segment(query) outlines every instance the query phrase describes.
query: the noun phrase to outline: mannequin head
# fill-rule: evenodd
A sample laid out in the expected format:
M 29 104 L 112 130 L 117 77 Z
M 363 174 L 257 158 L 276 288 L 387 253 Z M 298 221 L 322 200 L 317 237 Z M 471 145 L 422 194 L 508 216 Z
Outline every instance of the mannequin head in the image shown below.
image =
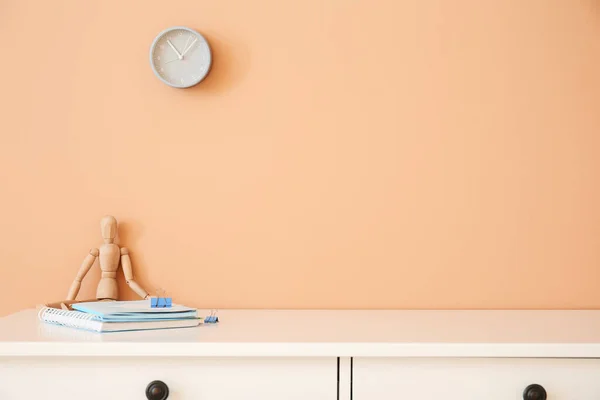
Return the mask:
M 101 223 L 101 232 L 105 243 L 113 243 L 117 233 L 117 220 L 113 216 L 107 215 L 102 218 Z

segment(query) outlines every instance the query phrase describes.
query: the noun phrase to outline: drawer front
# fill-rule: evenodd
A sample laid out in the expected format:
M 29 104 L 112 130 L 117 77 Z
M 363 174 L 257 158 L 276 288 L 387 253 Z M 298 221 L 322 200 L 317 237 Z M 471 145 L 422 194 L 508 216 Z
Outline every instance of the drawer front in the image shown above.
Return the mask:
M 159 380 L 167 384 L 169 391 L 168 400 L 239 400 L 243 399 L 278 400 L 335 400 L 337 395 L 337 363 L 335 358 L 327 359 L 242 359 L 128 358 L 74 358 L 61 359 L 37 358 L 0 359 L 0 400 L 30 400 L 34 399 L 57 400 L 144 400 L 146 387 L 151 381 Z
M 363 358 L 354 358 L 353 363 L 353 400 L 398 399 L 400 395 L 413 400 L 522 400 L 524 389 L 531 384 L 539 384 L 546 390 L 548 400 L 587 400 L 600 399 L 600 360 L 596 359 L 476 359 L 382 358 L 377 359 Z

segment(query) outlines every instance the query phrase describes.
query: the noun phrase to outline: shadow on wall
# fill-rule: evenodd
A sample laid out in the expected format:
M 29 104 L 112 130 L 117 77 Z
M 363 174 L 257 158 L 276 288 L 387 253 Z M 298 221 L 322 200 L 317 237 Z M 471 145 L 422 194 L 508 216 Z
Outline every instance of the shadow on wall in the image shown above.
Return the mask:
M 589 1 L 584 2 L 588 4 L 590 10 L 594 13 L 596 17 L 600 19 L 600 0 L 587 0 Z
M 203 35 L 208 42 L 211 49 L 212 57 L 212 64 L 210 72 L 204 80 L 197 85 L 188 90 L 195 95 L 197 90 L 211 94 L 222 93 L 230 89 L 239 83 L 248 72 L 250 62 L 249 51 L 248 47 L 241 43 L 231 39 L 222 37 L 215 34 L 202 32 L 201 30 L 191 27 Z

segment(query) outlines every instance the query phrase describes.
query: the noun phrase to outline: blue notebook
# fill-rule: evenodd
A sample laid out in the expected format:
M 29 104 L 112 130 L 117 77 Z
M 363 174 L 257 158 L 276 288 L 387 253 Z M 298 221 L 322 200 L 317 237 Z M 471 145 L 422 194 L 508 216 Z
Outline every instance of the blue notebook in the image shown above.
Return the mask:
M 70 306 L 75 310 L 94 315 L 98 319 L 102 321 L 129 321 L 174 320 L 194 318 L 198 318 L 197 309 L 176 304 L 172 304 L 172 306 L 167 308 L 152 308 L 149 299 L 148 300 L 130 301 L 109 301 L 89 302 L 75 303 Z

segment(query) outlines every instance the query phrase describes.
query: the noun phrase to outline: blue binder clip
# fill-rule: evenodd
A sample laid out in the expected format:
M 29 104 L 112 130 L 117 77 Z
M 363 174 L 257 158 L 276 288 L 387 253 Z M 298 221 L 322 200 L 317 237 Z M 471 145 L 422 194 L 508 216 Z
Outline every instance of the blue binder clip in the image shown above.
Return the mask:
M 167 297 L 165 296 L 165 292 L 166 291 L 162 290 L 163 296 L 160 296 L 160 290 L 157 290 L 157 296 L 155 297 L 151 297 L 150 300 L 150 304 L 151 308 L 168 308 L 172 307 L 172 299 L 171 297 Z
M 172 307 L 172 298 L 161 297 L 153 298 L 155 297 L 151 298 L 151 308 L 168 308 Z
M 210 313 L 210 315 L 206 316 L 204 320 L 204 323 L 218 323 L 219 321 L 217 314 L 217 310 L 211 310 Z

